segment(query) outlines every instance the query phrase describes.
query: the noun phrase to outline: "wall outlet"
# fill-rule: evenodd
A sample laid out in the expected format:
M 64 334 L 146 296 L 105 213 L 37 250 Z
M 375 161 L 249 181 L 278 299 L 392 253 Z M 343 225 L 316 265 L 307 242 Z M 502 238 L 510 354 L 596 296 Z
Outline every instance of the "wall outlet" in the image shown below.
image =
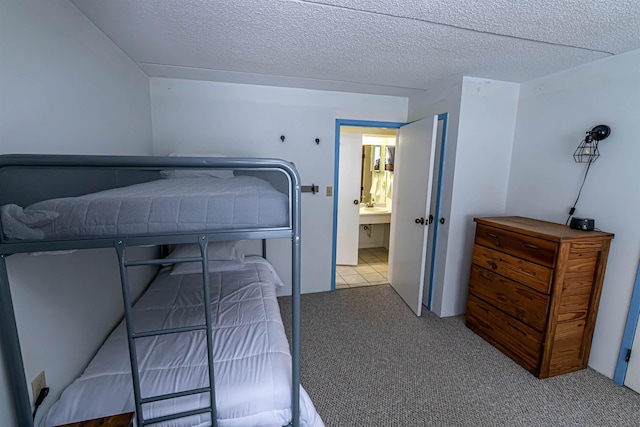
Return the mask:
M 35 402 L 40 392 L 43 388 L 46 388 L 46 383 L 45 372 L 43 371 L 35 377 L 31 383 L 32 387 L 32 397 L 34 402 Z

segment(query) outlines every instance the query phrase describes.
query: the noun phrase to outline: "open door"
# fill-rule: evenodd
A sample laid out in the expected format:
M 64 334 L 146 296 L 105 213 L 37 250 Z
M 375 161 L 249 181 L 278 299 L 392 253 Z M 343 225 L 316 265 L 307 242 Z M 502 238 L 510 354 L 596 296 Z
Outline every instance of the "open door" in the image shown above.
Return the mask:
M 628 314 L 622 341 L 620 353 L 614 379 L 618 384 L 622 384 L 640 394 L 640 264 L 638 267 L 634 289 L 632 295 Z
M 433 179 L 433 187 L 430 204 L 429 219 L 433 218 L 433 222 L 429 226 L 427 242 L 426 265 L 424 282 L 423 299 L 422 303 L 428 310 L 432 310 L 432 301 L 434 290 L 434 285 L 438 279 L 441 283 L 443 279 L 439 275 L 443 274 L 444 264 L 445 259 L 442 253 L 438 254 L 438 236 L 442 235 L 442 231 L 445 225 L 439 221 L 443 218 L 442 205 L 442 185 L 446 156 L 446 145 L 448 125 L 448 113 L 438 114 L 437 128 L 434 131 L 436 135 L 434 168 L 432 173 Z
M 624 384 L 627 387 L 639 393 L 640 393 L 640 327 L 636 327 L 635 336 L 629 359 Z
M 345 134 L 340 136 L 339 157 L 340 155 L 339 177 L 338 208 L 336 254 L 336 264 L 343 265 L 358 265 L 358 244 L 359 222 L 361 168 L 354 165 L 360 165 L 362 160 L 362 140 L 360 134 Z
M 391 220 L 389 262 L 389 281 L 391 285 L 412 310 L 419 316 L 421 315 L 425 269 L 430 206 L 435 154 L 435 141 L 438 115 L 402 126 L 398 131 L 394 177 L 394 196 L 392 202 L 393 214 Z
M 637 272 L 624 331 L 617 363 L 613 379 L 617 384 L 626 386 L 640 394 L 640 266 L 639 264 Z

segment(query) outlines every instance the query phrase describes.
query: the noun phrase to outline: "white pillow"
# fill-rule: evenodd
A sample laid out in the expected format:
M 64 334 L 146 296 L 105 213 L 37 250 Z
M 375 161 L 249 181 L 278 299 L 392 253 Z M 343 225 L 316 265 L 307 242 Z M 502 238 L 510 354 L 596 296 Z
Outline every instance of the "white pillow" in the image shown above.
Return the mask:
M 229 178 L 234 178 L 233 170 L 227 169 L 177 169 L 175 170 L 162 170 L 160 173 L 162 177 L 167 179 L 178 178 L 195 178 L 206 177 Z M 218 153 L 185 153 L 173 152 L 168 155 L 171 157 L 228 157 Z
M 280 277 L 271 263 L 267 260 L 262 257 L 258 256 L 249 256 L 244 259 L 244 263 L 256 263 L 266 265 L 269 269 L 273 275 L 276 288 L 277 287 L 285 287 L 284 283 Z
M 209 243 L 207 252 L 209 263 L 209 271 L 222 271 L 226 269 L 237 269 L 242 268 L 242 262 L 244 258 L 244 252 L 239 248 L 239 241 L 215 241 Z M 182 258 L 197 257 L 201 256 L 199 244 L 189 244 L 177 245 L 175 249 L 170 253 L 169 258 Z M 171 274 L 190 274 L 202 272 L 202 265 L 198 262 L 180 263 L 174 264 Z
M 219 153 L 213 152 L 172 152 L 167 155 L 170 157 L 228 157 L 227 155 Z
M 235 177 L 232 170 L 212 169 L 177 169 L 175 170 L 164 170 L 160 171 L 161 177 L 166 179 L 187 178 L 204 178 L 210 177 L 221 178 L 226 179 Z
M 245 264 L 242 260 L 222 260 L 218 261 L 208 261 L 208 273 L 237 270 L 244 268 Z M 202 274 L 202 264 L 198 262 L 194 262 L 192 263 L 180 263 L 176 264 L 175 263 L 169 275 Z

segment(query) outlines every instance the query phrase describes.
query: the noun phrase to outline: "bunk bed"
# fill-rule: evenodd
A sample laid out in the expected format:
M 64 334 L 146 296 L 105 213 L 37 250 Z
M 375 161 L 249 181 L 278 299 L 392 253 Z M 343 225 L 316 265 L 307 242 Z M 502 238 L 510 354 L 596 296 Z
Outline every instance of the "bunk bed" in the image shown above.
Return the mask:
M 227 426 L 258 424 L 263 425 L 322 426 L 322 422 L 300 384 L 300 181 L 293 164 L 275 159 L 25 155 L 0 155 L 0 335 L 19 426 L 34 426 L 4 257 L 17 253 L 96 248 L 114 248 L 119 263 L 124 309 L 124 322 L 115 329 L 82 375 L 64 391 L 61 400 L 77 403 L 104 389 L 106 377 L 116 395 L 132 388 L 137 426 L 168 424 Z M 292 241 L 292 321 L 291 354 L 274 294 L 279 278 L 267 261 L 253 258 L 237 262 L 225 262 L 212 268 L 211 249 L 228 241 L 261 239 L 264 256 L 266 239 L 287 238 Z M 128 268 L 143 265 L 161 266 L 156 278 L 134 307 L 129 290 Z M 142 245 L 190 245 L 194 253 L 174 253 L 162 259 L 136 260 L 127 258 L 127 248 Z M 175 346 L 200 349 L 179 373 L 163 368 L 177 364 L 166 349 Z M 239 346 L 248 358 L 261 357 L 257 363 L 265 375 L 253 375 L 251 364 L 238 363 Z M 274 393 L 267 398 L 279 407 L 268 409 L 255 399 L 267 389 Z M 266 336 L 270 346 L 265 352 L 248 336 Z M 62 402 L 53 406 L 52 423 L 67 412 Z M 197 270 L 175 275 L 179 267 L 195 265 Z M 248 415 L 238 414 L 238 407 L 253 407 Z M 269 377 L 266 389 L 255 377 Z M 223 317 L 231 318 L 231 328 L 220 323 Z M 161 384 L 150 392 L 144 385 L 150 383 Z M 251 418 L 256 412 L 266 414 L 267 419 Z M 177 313 L 188 314 L 179 316 L 180 321 L 169 319 Z M 149 359 L 162 353 L 162 357 L 150 364 Z M 114 403 L 115 407 L 127 406 L 126 401 Z M 128 359 L 117 358 L 128 350 Z M 145 359 L 141 372 L 138 360 Z M 283 362 L 291 368 L 283 371 Z M 150 380 L 150 371 L 158 375 Z

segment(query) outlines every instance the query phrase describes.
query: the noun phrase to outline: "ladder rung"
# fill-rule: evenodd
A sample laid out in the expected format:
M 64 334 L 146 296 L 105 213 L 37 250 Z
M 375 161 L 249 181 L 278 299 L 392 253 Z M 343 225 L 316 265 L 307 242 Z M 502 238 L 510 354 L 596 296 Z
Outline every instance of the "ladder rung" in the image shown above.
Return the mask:
M 195 410 L 189 411 L 153 418 L 147 420 L 143 420 L 142 423 L 143 427 L 145 425 L 154 424 L 175 419 L 188 417 L 189 416 L 196 415 L 208 412 L 212 412 L 210 407 L 206 407 Z
M 196 331 L 201 330 L 206 330 L 208 329 L 206 325 L 197 325 L 195 326 L 190 326 L 175 328 L 169 328 L 165 329 L 157 330 L 146 331 L 133 333 L 132 336 L 134 339 L 155 336 L 179 333 Z
M 210 386 L 201 388 L 172 393 L 150 397 L 141 399 L 141 403 L 144 404 L 150 403 L 158 401 L 165 400 L 187 396 L 195 394 L 207 393 L 210 392 Z
M 202 262 L 204 258 L 200 257 L 187 257 L 185 258 L 169 258 L 155 259 L 139 260 L 125 261 L 124 263 L 125 267 L 137 266 L 152 265 L 172 264 L 176 263 L 197 262 Z

